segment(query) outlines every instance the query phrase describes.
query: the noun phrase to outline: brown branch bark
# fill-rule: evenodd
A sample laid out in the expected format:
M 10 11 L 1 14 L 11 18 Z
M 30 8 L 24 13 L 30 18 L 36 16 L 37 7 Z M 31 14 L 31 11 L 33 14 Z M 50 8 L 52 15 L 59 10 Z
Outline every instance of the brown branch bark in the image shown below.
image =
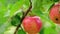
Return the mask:
M 25 17 L 29 12 L 29 10 L 30 12 L 32 8 L 32 4 L 31 0 L 29 0 L 30 2 L 30 6 L 27 10 L 25 14 L 22 18 L 20 22 L 21 22 L 20 25 L 19 23 L 14 33 L 15 34 L 16 34 L 19 28 L 20 26 L 21 28 L 21 24 L 22 22 Z

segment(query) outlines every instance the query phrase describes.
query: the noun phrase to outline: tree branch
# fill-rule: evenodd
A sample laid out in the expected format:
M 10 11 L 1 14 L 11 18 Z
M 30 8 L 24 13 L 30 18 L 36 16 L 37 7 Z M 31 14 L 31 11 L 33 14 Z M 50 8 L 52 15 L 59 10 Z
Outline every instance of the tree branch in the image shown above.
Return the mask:
M 21 24 L 24 18 L 25 18 L 25 15 L 26 17 L 29 12 L 29 10 L 30 12 L 32 8 L 32 4 L 31 0 L 29 0 L 30 2 L 30 6 L 23 17 L 22 18 L 20 22 L 21 22 L 20 25 L 19 23 L 14 33 L 15 34 L 16 34 L 19 28 L 20 26 L 21 28 Z

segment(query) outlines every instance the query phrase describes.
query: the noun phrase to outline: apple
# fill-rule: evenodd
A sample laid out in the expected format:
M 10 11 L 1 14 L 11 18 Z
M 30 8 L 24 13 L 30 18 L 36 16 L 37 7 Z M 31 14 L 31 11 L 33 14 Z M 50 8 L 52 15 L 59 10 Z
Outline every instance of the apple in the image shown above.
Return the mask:
M 41 17 L 35 16 L 27 16 L 29 17 L 25 17 L 22 23 L 24 30 L 29 34 L 38 34 L 42 27 L 42 22 L 40 18 Z
M 54 23 L 59 24 L 60 24 L 60 3 L 56 4 L 50 9 L 50 15 L 49 13 L 50 18 Z

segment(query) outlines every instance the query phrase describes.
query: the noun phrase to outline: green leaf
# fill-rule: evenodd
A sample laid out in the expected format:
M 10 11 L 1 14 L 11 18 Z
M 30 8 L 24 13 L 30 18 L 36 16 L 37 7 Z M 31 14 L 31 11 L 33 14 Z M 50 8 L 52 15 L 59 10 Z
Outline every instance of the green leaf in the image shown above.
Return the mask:
M 26 33 L 23 29 L 19 29 L 17 33 L 18 34 L 26 34 Z
M 52 0 L 50 1 L 59 2 L 59 0 L 58 0 Z
M 23 14 L 19 13 L 17 13 L 16 15 L 12 17 L 11 22 L 12 25 L 17 26 L 19 23 L 20 25 L 21 18 L 19 17 Z
M 23 5 L 24 4 L 24 0 L 20 0 L 18 1 L 14 4 L 9 4 L 10 8 L 9 7 L 10 11 L 10 16 L 13 16 L 16 11 L 20 10 L 20 9 Z
M 54 29 L 50 27 L 48 27 L 44 29 L 44 34 L 57 34 L 57 31 Z
M 44 34 L 44 28 L 42 28 L 39 33 L 42 34 Z
M 0 8 L 0 25 L 6 22 L 6 20 L 10 17 L 6 17 L 8 13 L 6 12 L 8 12 L 6 7 L 3 5 L 1 5 Z M 7 14 L 6 15 L 6 13 L 7 13 Z
M 27 10 L 29 8 L 30 4 L 29 0 L 25 0 L 24 3 L 23 7 L 25 8 L 22 9 Z

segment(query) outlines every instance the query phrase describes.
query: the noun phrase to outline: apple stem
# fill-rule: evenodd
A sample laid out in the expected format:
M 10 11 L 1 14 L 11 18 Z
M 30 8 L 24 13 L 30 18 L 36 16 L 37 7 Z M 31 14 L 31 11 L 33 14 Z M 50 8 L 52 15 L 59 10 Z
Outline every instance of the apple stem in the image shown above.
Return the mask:
M 25 14 L 21 19 L 20 24 L 19 23 L 14 33 L 15 34 L 16 34 L 19 28 L 20 26 L 21 28 L 21 24 L 23 20 L 25 17 L 25 15 L 26 17 L 29 12 L 29 10 L 30 12 L 32 8 L 32 4 L 31 0 L 29 0 L 30 2 L 30 6 L 27 10 Z

